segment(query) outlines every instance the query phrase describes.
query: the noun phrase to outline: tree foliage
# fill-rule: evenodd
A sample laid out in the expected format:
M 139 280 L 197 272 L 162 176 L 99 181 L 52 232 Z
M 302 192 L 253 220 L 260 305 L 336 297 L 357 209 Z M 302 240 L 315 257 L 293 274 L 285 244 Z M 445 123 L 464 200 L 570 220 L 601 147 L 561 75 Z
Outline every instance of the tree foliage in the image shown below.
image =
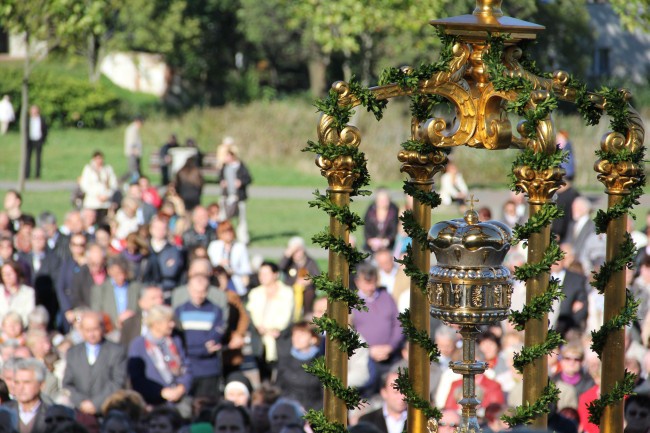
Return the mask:
M 638 29 L 646 33 L 650 32 L 650 0 L 610 0 L 610 4 L 614 10 L 619 16 L 623 25 L 630 30 Z

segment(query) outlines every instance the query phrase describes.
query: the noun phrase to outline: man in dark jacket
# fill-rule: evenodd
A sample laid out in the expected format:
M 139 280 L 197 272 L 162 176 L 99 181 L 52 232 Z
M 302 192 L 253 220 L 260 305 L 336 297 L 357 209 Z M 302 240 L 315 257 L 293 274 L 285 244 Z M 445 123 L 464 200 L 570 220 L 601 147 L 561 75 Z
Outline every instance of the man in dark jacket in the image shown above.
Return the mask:
M 184 260 L 181 251 L 168 241 L 168 228 L 165 220 L 156 216 L 151 219 L 150 230 L 151 237 L 149 259 L 144 274 L 143 281 L 147 284 L 159 285 L 163 290 L 166 303 L 171 302 L 172 290 L 180 285 L 181 278 L 184 267 Z
M 25 169 L 25 177 L 27 180 L 30 176 L 31 156 L 34 151 L 36 155 L 36 165 L 35 169 L 36 173 L 36 178 L 40 178 L 41 174 L 41 160 L 42 150 L 46 140 L 48 132 L 48 128 L 45 119 L 41 114 L 38 106 L 34 105 L 30 107 L 30 113 L 28 127 L 28 141 L 26 162 Z
M 47 237 L 45 232 L 42 228 L 38 227 L 32 230 L 31 237 L 31 252 L 27 253 L 20 253 L 21 258 L 30 266 L 31 281 L 26 283 L 35 289 L 36 304 L 45 306 L 50 316 L 49 328 L 53 330 L 59 309 L 55 286 L 55 282 L 57 281 L 61 263 L 59 258 L 54 251 L 47 249 Z
M 397 366 L 389 371 L 383 378 L 382 385 L 380 392 L 383 402 L 382 407 L 365 415 L 360 418 L 359 422 L 367 422 L 374 425 L 383 433 L 399 433 L 405 430 L 407 417 L 407 406 L 403 396 L 400 391 L 394 388 L 394 382 L 398 377 Z
M 63 382 L 63 386 L 70 394 L 70 399 L 76 410 L 89 417 L 99 416 L 101 412 L 101 407 L 106 398 L 116 391 L 124 387 L 126 380 L 126 350 L 118 344 L 105 340 L 102 317 L 97 312 L 85 312 L 81 318 L 79 328 L 84 341 L 70 348 L 66 355 L 67 361 Z
M 4 404 L 7 408 L 14 410 L 18 416 L 19 422 L 19 431 L 23 433 L 46 433 L 48 427 L 45 422 L 45 414 L 49 406 L 41 397 L 40 391 L 46 375 L 46 368 L 44 364 L 33 358 L 22 359 L 16 363 L 13 383 L 14 399 Z

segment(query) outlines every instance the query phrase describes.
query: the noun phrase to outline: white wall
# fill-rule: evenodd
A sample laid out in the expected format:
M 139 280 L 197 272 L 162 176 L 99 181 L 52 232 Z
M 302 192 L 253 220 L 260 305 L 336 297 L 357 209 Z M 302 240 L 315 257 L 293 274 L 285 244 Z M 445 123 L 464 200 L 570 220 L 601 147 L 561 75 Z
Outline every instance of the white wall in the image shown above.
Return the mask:
M 157 96 L 162 96 L 167 90 L 170 72 L 169 69 L 162 59 L 162 56 L 156 54 L 132 52 L 116 52 L 108 55 L 104 58 L 100 66 L 101 72 L 117 85 L 130 90 L 153 94 Z

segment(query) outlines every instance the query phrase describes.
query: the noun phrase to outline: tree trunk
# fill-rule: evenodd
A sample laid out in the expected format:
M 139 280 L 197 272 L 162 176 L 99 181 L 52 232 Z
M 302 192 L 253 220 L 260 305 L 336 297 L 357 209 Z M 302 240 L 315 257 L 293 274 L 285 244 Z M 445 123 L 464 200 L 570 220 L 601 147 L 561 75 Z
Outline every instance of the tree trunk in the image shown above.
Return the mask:
M 29 93 L 30 61 L 30 49 L 29 32 L 25 32 L 25 47 L 26 53 L 24 63 L 23 77 L 21 89 L 21 100 L 20 123 L 21 136 L 20 155 L 20 164 L 18 168 L 19 175 L 17 188 L 20 193 L 24 191 L 27 159 L 28 136 L 29 122 L 28 112 L 29 108 Z
M 349 82 L 351 79 L 352 75 L 351 58 L 351 54 L 350 50 L 344 50 L 344 60 L 342 65 L 343 77 L 344 81 Z
M 326 79 L 326 71 L 330 60 L 329 55 L 321 53 L 315 53 L 310 58 L 308 62 L 309 77 L 310 83 L 310 90 L 313 97 L 321 97 L 325 95 L 327 86 Z
M 372 73 L 372 67 L 374 54 L 373 51 L 374 46 L 374 42 L 371 35 L 367 33 L 362 33 L 361 36 L 362 62 L 361 77 L 361 81 L 364 86 L 368 86 L 369 85 Z
M 97 82 L 99 75 L 97 74 L 98 64 L 98 48 L 96 42 L 96 37 L 92 34 L 88 36 L 87 43 L 87 52 L 86 56 L 88 69 L 89 79 L 90 83 L 94 84 Z

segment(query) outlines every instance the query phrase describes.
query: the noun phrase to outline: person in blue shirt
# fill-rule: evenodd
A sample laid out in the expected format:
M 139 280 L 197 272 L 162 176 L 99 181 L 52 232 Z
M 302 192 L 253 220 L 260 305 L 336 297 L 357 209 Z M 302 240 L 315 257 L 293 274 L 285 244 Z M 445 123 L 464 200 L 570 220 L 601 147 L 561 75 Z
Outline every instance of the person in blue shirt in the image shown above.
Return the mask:
M 184 333 L 186 350 L 194 370 L 191 394 L 195 397 L 207 397 L 218 400 L 220 393 L 220 380 L 222 376 L 222 368 L 221 351 L 225 325 L 223 309 L 212 303 L 207 297 L 209 286 L 208 275 L 196 274 L 190 277 L 187 286 L 189 300 L 178 307 L 175 312 L 178 325 Z

